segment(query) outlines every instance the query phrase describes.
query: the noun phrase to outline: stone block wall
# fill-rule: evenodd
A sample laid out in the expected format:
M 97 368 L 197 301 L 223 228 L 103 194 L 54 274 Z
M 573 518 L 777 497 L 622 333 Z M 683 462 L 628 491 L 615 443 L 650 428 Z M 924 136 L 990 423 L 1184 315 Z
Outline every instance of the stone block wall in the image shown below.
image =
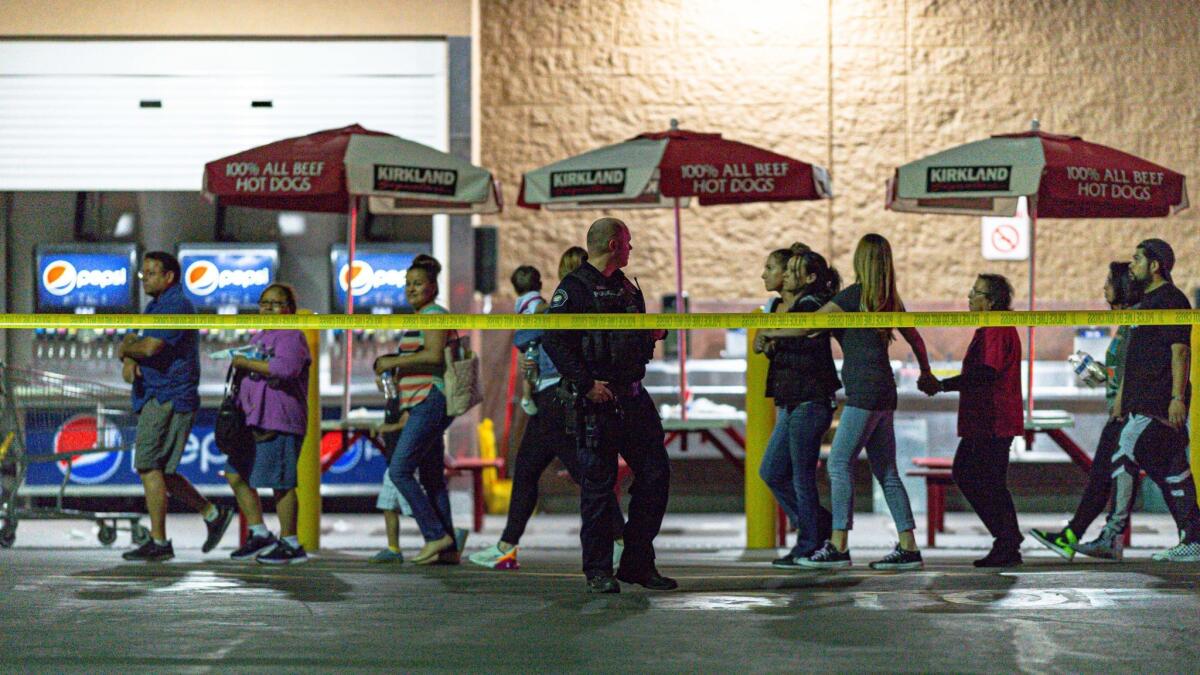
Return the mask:
M 873 230 L 888 236 L 897 254 L 902 295 L 912 307 L 964 308 L 966 291 L 979 271 L 1006 273 L 1016 286 L 1018 307 L 1028 300 L 1027 262 L 985 262 L 980 255 L 979 218 L 897 214 L 883 210 L 885 181 L 895 166 L 947 147 L 999 133 L 1024 130 L 1036 116 L 1046 131 L 1074 134 L 1145 157 L 1185 174 L 1200 176 L 1200 49 L 1200 2 L 1191 0 L 668 0 L 482 0 L 481 5 L 482 161 L 501 174 L 509 205 L 515 205 L 520 172 L 646 131 L 665 129 L 674 117 L 686 128 L 715 132 L 830 167 L 837 197 L 833 202 L 690 208 L 683 214 L 685 283 L 694 299 L 730 303 L 762 299 L 760 270 L 766 251 L 800 239 L 825 252 L 847 274 L 857 238 Z M 1157 235 L 1173 243 L 1179 258 L 1175 279 L 1190 294 L 1200 282 L 1200 206 L 1166 220 L 1042 220 L 1037 231 L 1038 298 L 1048 306 L 1098 306 L 1107 260 L 1127 259 L 1138 240 Z M 535 264 L 549 274 L 563 248 L 580 242 L 587 225 L 599 212 L 541 212 L 512 207 L 496 219 L 501 227 L 501 278 L 520 264 Z M 635 249 L 631 267 L 652 299 L 674 288 L 673 226 L 670 211 L 627 211 Z

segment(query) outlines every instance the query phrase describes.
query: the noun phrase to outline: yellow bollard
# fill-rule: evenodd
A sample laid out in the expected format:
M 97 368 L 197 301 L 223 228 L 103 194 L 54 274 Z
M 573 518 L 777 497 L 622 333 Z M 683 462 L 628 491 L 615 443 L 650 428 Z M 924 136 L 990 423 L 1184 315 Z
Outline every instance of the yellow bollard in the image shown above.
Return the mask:
M 482 471 L 483 492 L 487 512 L 491 514 L 498 514 L 507 513 L 508 508 L 511 497 L 512 481 L 499 478 L 497 469 L 489 468 Z M 481 459 L 495 459 L 497 455 L 494 424 L 490 418 L 485 418 L 477 427 L 477 431 L 479 443 L 479 455 Z
M 318 330 L 304 330 L 311 357 L 307 399 L 307 428 L 297 467 L 298 532 L 299 543 L 308 551 L 318 551 L 320 546 L 321 497 L 320 492 L 321 478 L 320 463 L 321 428 L 321 407 L 319 381 L 320 340 Z M 297 313 L 311 314 L 310 310 L 301 310 Z
M 752 348 L 757 331 L 747 330 L 746 404 L 746 448 L 744 480 L 747 549 L 775 549 L 775 500 L 769 489 L 759 476 L 759 470 L 775 421 L 775 409 L 772 402 L 764 396 L 769 361 L 763 354 L 754 354 Z
M 1193 480 L 1196 484 L 1198 495 L 1198 502 L 1200 502 L 1200 325 L 1193 325 L 1191 329 L 1190 352 L 1190 383 L 1191 391 L 1189 417 L 1190 447 L 1190 463 Z

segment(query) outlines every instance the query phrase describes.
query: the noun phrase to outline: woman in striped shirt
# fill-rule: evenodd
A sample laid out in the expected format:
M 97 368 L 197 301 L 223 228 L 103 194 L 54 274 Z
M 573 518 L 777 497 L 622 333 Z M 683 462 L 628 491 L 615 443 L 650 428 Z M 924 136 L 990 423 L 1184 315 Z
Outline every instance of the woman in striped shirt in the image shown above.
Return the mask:
M 388 468 L 389 477 L 409 504 L 426 544 L 412 560 L 416 564 L 428 564 L 440 561 L 458 563 L 448 491 L 444 475 L 444 433 L 453 419 L 447 415 L 444 391 L 444 349 L 448 339 L 458 339 L 444 330 L 410 330 L 403 334 L 397 354 L 379 357 L 374 364 L 376 375 L 391 371 L 397 380 L 401 409 L 408 412 L 408 420 L 401 433 Z M 442 266 L 431 256 L 419 255 L 413 261 L 406 275 L 406 297 L 414 312 L 420 314 L 445 314 L 447 310 L 434 302 L 438 292 L 438 277 Z

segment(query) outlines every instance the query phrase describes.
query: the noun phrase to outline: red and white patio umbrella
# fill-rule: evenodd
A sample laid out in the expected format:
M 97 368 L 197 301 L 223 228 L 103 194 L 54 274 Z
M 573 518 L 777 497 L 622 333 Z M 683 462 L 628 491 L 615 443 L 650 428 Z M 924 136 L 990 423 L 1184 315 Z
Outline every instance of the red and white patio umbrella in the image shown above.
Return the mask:
M 498 213 L 502 207 L 499 186 L 491 173 L 468 162 L 425 145 L 355 125 L 287 139 L 256 147 L 205 164 L 203 179 L 203 193 L 219 205 L 306 212 L 348 212 L 348 269 L 355 270 L 354 261 L 359 198 L 368 198 L 368 208 L 374 213 L 441 214 Z M 349 412 L 351 349 L 346 350 L 343 414 Z M 353 293 L 347 293 L 346 312 L 353 313 Z
M 1145 218 L 1170 216 L 1189 207 L 1185 176 L 1130 154 L 1072 136 L 1049 134 L 1041 131 L 1035 119 L 1029 132 L 1000 135 L 958 146 L 901 166 L 887 184 L 887 209 L 905 212 L 995 216 L 1014 216 L 1021 196 L 1027 198 L 1030 221 L 1030 310 L 1035 309 L 1035 258 L 1036 226 L 1038 218 Z M 1033 408 L 1033 327 L 1029 327 L 1028 410 L 1031 415 Z
M 524 173 L 518 204 L 526 208 L 577 209 L 671 208 L 675 211 L 676 280 L 676 311 L 683 312 L 682 240 L 680 212 L 696 196 L 702 206 L 777 201 L 815 200 L 833 197 L 829 173 L 823 168 L 758 147 L 723 138 L 720 133 L 703 133 L 680 129 L 674 119 L 668 131 L 643 134 L 624 142 L 600 148 Z M 686 345 L 683 331 L 676 332 L 680 363 L 681 414 L 686 418 Z

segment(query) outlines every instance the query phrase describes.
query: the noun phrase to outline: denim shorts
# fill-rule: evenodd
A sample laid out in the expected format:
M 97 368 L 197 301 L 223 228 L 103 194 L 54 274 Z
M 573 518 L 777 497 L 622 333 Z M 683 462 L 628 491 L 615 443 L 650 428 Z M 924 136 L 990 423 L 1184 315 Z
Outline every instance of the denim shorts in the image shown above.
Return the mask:
M 297 483 L 297 464 L 302 442 L 302 436 L 280 432 L 269 440 L 256 442 L 253 468 L 248 481 L 252 488 L 265 488 L 285 490 L 295 488 Z

